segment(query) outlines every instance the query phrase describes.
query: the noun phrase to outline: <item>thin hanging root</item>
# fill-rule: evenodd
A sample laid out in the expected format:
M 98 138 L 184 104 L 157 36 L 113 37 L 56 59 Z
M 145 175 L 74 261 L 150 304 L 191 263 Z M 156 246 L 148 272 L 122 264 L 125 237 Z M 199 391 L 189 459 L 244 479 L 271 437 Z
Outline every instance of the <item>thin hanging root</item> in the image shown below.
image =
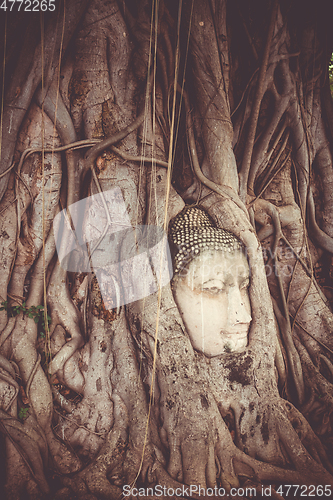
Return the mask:
M 248 89 L 254 77 L 258 71 L 258 68 L 256 68 L 256 69 L 250 78 L 243 92 L 238 104 L 237 105 L 232 112 L 230 116 L 231 119 L 234 114 L 235 114 L 241 105 Z
M 6 326 L 0 335 L 0 348 L 1 348 L 12 333 L 15 327 L 16 319 L 14 316 L 13 318 L 9 318 Z
M 120 291 L 119 286 L 114 276 L 112 274 L 111 277 L 113 281 L 115 287 L 116 295 L 116 299 L 117 303 L 116 304 L 116 314 L 119 315 L 120 313 Z
M 280 238 L 286 243 L 287 247 L 291 249 L 294 255 L 297 260 L 302 266 L 305 271 L 310 278 L 312 283 L 315 287 L 321 299 L 326 306 L 328 306 L 328 302 L 326 298 L 314 277 L 313 270 L 309 268 L 307 264 L 289 241 L 287 237 L 282 233 Z M 333 354 L 331 350 L 317 339 L 309 332 L 298 322 L 297 318 L 293 319 L 292 331 L 295 323 L 296 323 L 310 336 L 326 349 Z M 273 233 L 273 229 L 267 233 L 263 235 L 259 238 L 260 230 L 258 234 L 259 241 L 261 241 L 269 236 Z M 281 212 L 280 213 L 280 220 L 283 225 L 288 225 L 288 220 L 284 221 L 283 220 Z M 307 244 L 307 251 L 310 256 L 310 251 Z M 259 200 L 254 200 L 253 203 L 257 202 Z M 291 278 L 293 279 L 294 274 Z M 252 205 L 251 208 L 253 210 Z
M 236 4 L 237 8 L 237 11 L 242 21 L 243 26 L 249 43 L 251 47 L 253 55 L 256 61 L 260 60 L 253 40 L 248 29 L 246 22 L 240 8 L 238 3 Z
M 252 468 L 255 477 L 259 478 L 259 481 L 271 482 L 280 482 L 283 484 L 289 483 L 290 484 L 303 484 L 307 485 L 312 484 L 319 484 L 323 481 L 327 484 L 333 484 L 333 477 L 320 465 L 310 458 L 311 463 L 310 467 L 300 470 L 293 470 L 283 469 L 277 466 L 261 462 L 247 455 L 236 448 L 235 453 L 235 457 L 240 461 Z M 299 443 L 296 448 L 299 449 Z M 303 472 L 304 469 L 307 472 Z
M 99 154 L 100 154 L 106 149 L 112 146 L 126 137 L 131 133 L 138 129 L 143 122 L 145 118 L 146 114 L 145 108 L 136 119 L 129 125 L 124 129 L 109 137 L 101 141 L 91 148 L 86 157 L 83 171 L 81 175 L 83 177 L 88 170 L 93 168 L 94 163 Z M 154 75 L 152 71 L 147 83 L 147 90 L 149 96 L 150 94 L 150 90 Z
M 314 238 L 317 243 L 325 250 L 332 254 L 333 254 L 333 240 L 330 236 L 320 229 L 316 221 L 315 214 L 315 206 L 313 198 L 313 195 L 311 187 L 309 189 L 307 201 L 307 207 L 309 218 L 310 228 Z
M 284 309 L 284 315 L 282 315 L 276 301 L 272 298 L 274 312 L 278 321 L 285 346 L 289 363 L 289 367 L 291 371 L 297 392 L 299 403 L 303 405 L 305 396 L 305 391 L 302 367 L 298 353 L 293 342 L 292 333 L 288 311 L 288 307 L 286 303 L 282 282 L 282 281 L 275 263 L 276 275 L 278 279 L 281 297 Z
M 260 107 L 264 92 L 264 87 L 267 67 L 268 65 L 271 43 L 273 36 L 277 12 L 279 3 L 278 0 L 274 0 L 271 13 L 271 17 L 262 61 L 259 72 L 257 86 L 249 123 L 249 131 L 245 146 L 240 174 L 239 173 L 240 181 L 240 197 L 245 203 L 246 199 L 248 180 L 255 137 L 259 115 Z
M 19 392 L 19 386 L 13 377 L 9 376 L 7 371 L 4 371 L 1 367 L 0 369 L 0 379 L 4 381 L 6 383 L 13 387 L 14 391 L 13 395 L 4 408 L 5 411 L 8 411 L 17 397 Z
M 286 409 L 288 418 L 295 429 L 303 444 L 308 451 L 317 462 L 324 465 L 327 470 L 331 473 L 333 472 L 333 468 L 330 463 L 325 450 L 320 440 L 316 434 L 315 434 L 310 425 L 302 413 L 301 413 L 289 402 L 283 401 L 284 406 Z
M 27 397 L 30 399 L 30 390 L 32 382 L 39 366 L 41 361 L 41 357 L 39 353 L 38 353 L 36 362 L 30 375 L 26 384 L 26 389 L 25 389 Z
M 24 182 L 19 174 L 21 170 L 24 161 L 30 156 L 35 153 L 58 153 L 93 147 L 103 142 L 99 139 L 87 139 L 85 140 L 78 141 L 61 146 L 52 148 L 27 148 L 21 155 L 17 169 L 17 174 L 22 182 Z M 116 154 L 127 161 L 150 163 L 154 163 L 162 167 L 166 168 L 168 167 L 168 163 L 157 158 L 141 156 L 131 155 L 115 146 L 104 146 L 101 150 L 110 149 Z M 7 170 L 0 175 L 0 178 L 10 172 L 15 167 L 16 163 L 13 163 Z M 121 140 L 116 137 L 115 142 L 119 142 Z M 14 199 L 11 203 L 14 203 Z
M 155 163 L 155 164 L 165 168 L 168 168 L 168 163 L 159 159 L 155 158 L 151 158 L 142 156 L 136 156 L 128 154 L 125 152 L 114 146 L 111 146 L 110 149 L 115 153 L 122 158 L 127 161 L 132 161 L 146 163 L 144 162 L 151 163 Z
M 203 173 L 200 167 L 197 155 L 195 140 L 193 130 L 193 125 L 191 117 L 189 100 L 186 91 L 182 90 L 182 93 L 184 97 L 185 106 L 187 118 L 187 131 L 191 156 L 193 164 L 194 171 L 200 182 L 221 196 L 225 199 L 231 199 L 246 215 L 248 218 L 248 212 L 244 204 L 230 186 L 223 185 L 219 185 L 207 178 Z
M 285 140 L 282 147 L 277 156 L 274 160 L 272 164 L 261 185 L 263 186 L 260 190 L 260 191 L 257 197 L 248 206 L 252 206 L 262 195 L 274 179 L 281 171 L 289 160 L 291 152 L 289 151 L 279 167 L 272 175 L 272 173 L 282 154 L 287 144 L 288 139 L 289 137 L 289 133 L 287 133 Z
M 272 297 L 274 312 L 278 321 L 285 346 L 289 362 L 289 366 L 291 371 L 297 392 L 299 403 L 303 405 L 305 392 L 301 361 L 293 341 L 290 320 L 289 309 L 287 304 L 280 273 L 277 255 L 277 248 L 280 240 L 284 238 L 282 231 L 278 212 L 275 206 L 271 203 L 265 200 L 258 200 L 254 206 L 255 208 L 259 208 L 264 212 L 271 217 L 275 230 L 275 238 L 272 251 L 275 267 L 275 273 L 278 282 L 283 309 L 283 316 L 275 300 Z
M 325 364 L 331 374 L 331 375 L 333 379 L 333 366 L 330 360 L 325 356 L 321 354 L 320 357 L 321 360 L 324 361 Z
M 15 380 L 16 374 L 17 373 L 19 373 L 18 368 L 17 368 L 17 372 L 16 372 L 14 367 L 13 367 L 12 363 L 17 367 L 17 366 L 14 362 L 11 362 L 6 359 L 5 357 L 0 354 L 0 369 L 10 374 L 13 379 Z
M 293 329 L 295 324 L 301 328 L 306 334 L 314 340 L 322 347 L 327 351 L 333 354 L 333 351 L 328 347 L 324 344 L 305 328 L 298 320 L 299 319 L 294 318 L 290 315 L 293 320 Z M 315 282 L 314 280 L 313 282 Z
M 277 154 L 276 155 L 266 173 L 265 180 L 269 179 L 274 169 L 285 149 L 289 139 L 290 131 L 288 130 L 282 143 L 280 148 L 277 147 L 287 127 L 287 121 L 285 117 L 280 129 L 271 147 L 270 148 L 270 143 L 273 138 L 274 134 L 277 130 L 279 124 L 282 119 L 290 99 L 287 93 L 287 96 L 283 98 L 283 106 L 281 103 L 275 106 L 275 111 L 272 117 L 269 125 L 265 132 L 257 138 L 258 144 L 257 146 L 258 150 L 251 163 L 248 182 L 248 193 L 254 194 L 254 185 L 257 178 L 263 173 L 270 161 L 273 154 Z M 264 179 L 263 184 L 266 182 Z
M 314 364 L 307 350 L 299 340 L 295 336 L 295 344 L 297 348 L 304 367 L 304 370 L 307 375 L 309 382 L 310 387 L 314 389 L 315 396 L 318 403 L 318 395 L 321 396 L 320 405 L 321 406 L 326 404 L 330 412 L 333 405 L 332 384 L 322 375 L 318 367 L 314 365 Z M 314 409 L 312 408 L 307 408 L 303 411 L 308 413 Z M 316 406 L 316 400 L 313 405 Z
M 44 475 L 43 468 L 43 459 L 47 461 L 47 452 L 43 445 L 40 445 L 41 437 L 36 431 L 25 426 L 20 422 L 1 410 L 0 411 L 0 428 L 5 436 L 9 439 L 24 462 L 32 476 L 41 489 L 42 492 L 47 493 L 49 492 L 49 487 Z

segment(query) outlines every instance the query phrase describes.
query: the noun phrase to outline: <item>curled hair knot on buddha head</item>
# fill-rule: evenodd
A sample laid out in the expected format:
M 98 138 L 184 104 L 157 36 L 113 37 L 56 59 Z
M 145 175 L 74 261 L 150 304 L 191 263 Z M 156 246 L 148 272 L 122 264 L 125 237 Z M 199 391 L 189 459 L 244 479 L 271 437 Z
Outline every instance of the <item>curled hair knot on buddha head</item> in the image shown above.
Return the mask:
M 237 251 L 244 251 L 244 244 L 230 232 L 224 229 L 217 227 L 211 217 L 202 209 L 198 207 L 185 207 L 170 223 L 169 235 L 175 275 L 179 275 L 188 265 L 192 260 L 204 251 L 209 250 L 223 251 L 229 253 L 233 253 Z

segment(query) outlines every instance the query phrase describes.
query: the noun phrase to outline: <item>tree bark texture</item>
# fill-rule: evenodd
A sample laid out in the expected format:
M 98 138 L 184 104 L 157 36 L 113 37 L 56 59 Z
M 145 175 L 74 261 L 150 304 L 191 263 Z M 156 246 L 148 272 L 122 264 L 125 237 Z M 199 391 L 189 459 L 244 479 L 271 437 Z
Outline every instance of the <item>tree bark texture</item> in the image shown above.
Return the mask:
M 148 488 L 165 487 L 164 497 L 187 498 L 186 494 L 166 494 L 193 485 L 207 489 L 221 488 L 235 498 L 253 498 L 246 488 L 254 488 L 257 498 L 264 498 L 263 488 L 270 487 L 272 498 L 288 498 L 285 485 L 303 485 L 320 496 L 319 484 L 333 489 L 333 313 L 333 229 L 332 98 L 329 90 L 328 65 L 333 47 L 333 39 L 328 17 L 329 2 L 274 0 L 77 0 L 56 2 L 56 10 L 36 17 L 8 11 L 3 20 L 3 40 L 0 181 L 0 429 L 2 454 L 1 493 L 9 499 L 117 499 L 130 490 L 142 488 L 144 498 L 155 498 Z M 111 225 L 107 194 L 117 188 L 131 227 L 160 227 L 167 235 L 170 222 L 187 204 L 204 208 L 217 226 L 232 232 L 245 245 L 250 269 L 249 293 L 252 319 L 246 350 L 209 358 L 194 349 L 175 302 L 170 283 L 140 299 L 124 303 L 121 265 L 102 281 L 93 268 L 67 269 L 58 258 L 54 220 L 66 209 L 68 242 L 75 222 L 72 209 L 82 199 L 101 199 L 102 211 L 90 219 L 90 234 L 100 243 Z M 127 231 L 120 231 L 113 243 L 113 253 L 125 262 L 131 244 Z M 108 286 L 115 291 L 106 302 Z M 302 498 L 300 490 L 292 498 Z

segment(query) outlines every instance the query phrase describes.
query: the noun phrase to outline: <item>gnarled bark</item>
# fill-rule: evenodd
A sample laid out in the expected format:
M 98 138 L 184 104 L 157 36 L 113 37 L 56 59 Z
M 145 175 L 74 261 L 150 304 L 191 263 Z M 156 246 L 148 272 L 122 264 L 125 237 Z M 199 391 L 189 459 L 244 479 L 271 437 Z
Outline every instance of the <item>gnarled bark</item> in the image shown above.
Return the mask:
M 124 485 L 146 488 L 160 485 L 175 489 L 193 485 L 226 490 L 251 485 L 260 493 L 262 485 L 271 485 L 274 496 L 280 484 L 333 485 L 332 439 L 333 363 L 331 294 L 332 212 L 331 96 L 327 95 L 327 47 L 332 48 L 332 38 L 325 21 L 324 5 L 309 2 L 309 14 L 300 15 L 301 3 L 276 1 L 251 3 L 216 0 L 174 2 L 97 0 L 58 3 L 56 13 L 48 14 L 41 42 L 30 34 L 34 46 L 23 47 L 16 67 L 5 74 L 6 94 L 3 111 L 0 192 L 0 247 L 2 271 L 0 280 L 0 429 L 6 449 L 6 483 L 3 488 L 8 498 L 109 499 L 121 497 Z M 119 231 L 109 248 L 105 242 L 112 231 L 113 215 L 107 192 L 114 189 L 133 228 L 144 224 L 168 230 L 169 221 L 187 204 L 197 204 L 208 212 L 217 226 L 231 231 L 245 246 L 251 273 L 249 293 L 252 319 L 246 350 L 209 358 L 193 348 L 168 284 L 162 286 L 155 261 L 146 269 L 128 258 L 136 243 L 129 230 Z M 53 220 L 64 209 L 63 251 L 76 230 L 77 241 L 89 235 L 90 262 L 102 264 L 117 256 L 116 265 L 101 270 L 84 265 L 67 269 L 57 256 Z M 140 274 L 133 288 L 143 289 L 149 272 L 157 288 L 147 296 L 125 304 L 126 272 Z M 101 203 L 97 213 L 92 205 L 84 217 L 81 235 L 74 203 L 97 195 Z

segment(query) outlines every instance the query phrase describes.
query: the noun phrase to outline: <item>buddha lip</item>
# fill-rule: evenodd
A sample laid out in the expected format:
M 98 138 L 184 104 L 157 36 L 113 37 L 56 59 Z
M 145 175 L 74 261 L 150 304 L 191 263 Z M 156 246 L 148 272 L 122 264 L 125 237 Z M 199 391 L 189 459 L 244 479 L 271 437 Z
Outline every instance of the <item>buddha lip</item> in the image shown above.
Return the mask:
M 228 331 L 229 332 L 220 332 L 222 336 L 230 337 L 235 336 L 235 335 L 243 337 L 247 336 L 248 332 L 248 327 L 245 329 L 238 329 L 232 332 Z

